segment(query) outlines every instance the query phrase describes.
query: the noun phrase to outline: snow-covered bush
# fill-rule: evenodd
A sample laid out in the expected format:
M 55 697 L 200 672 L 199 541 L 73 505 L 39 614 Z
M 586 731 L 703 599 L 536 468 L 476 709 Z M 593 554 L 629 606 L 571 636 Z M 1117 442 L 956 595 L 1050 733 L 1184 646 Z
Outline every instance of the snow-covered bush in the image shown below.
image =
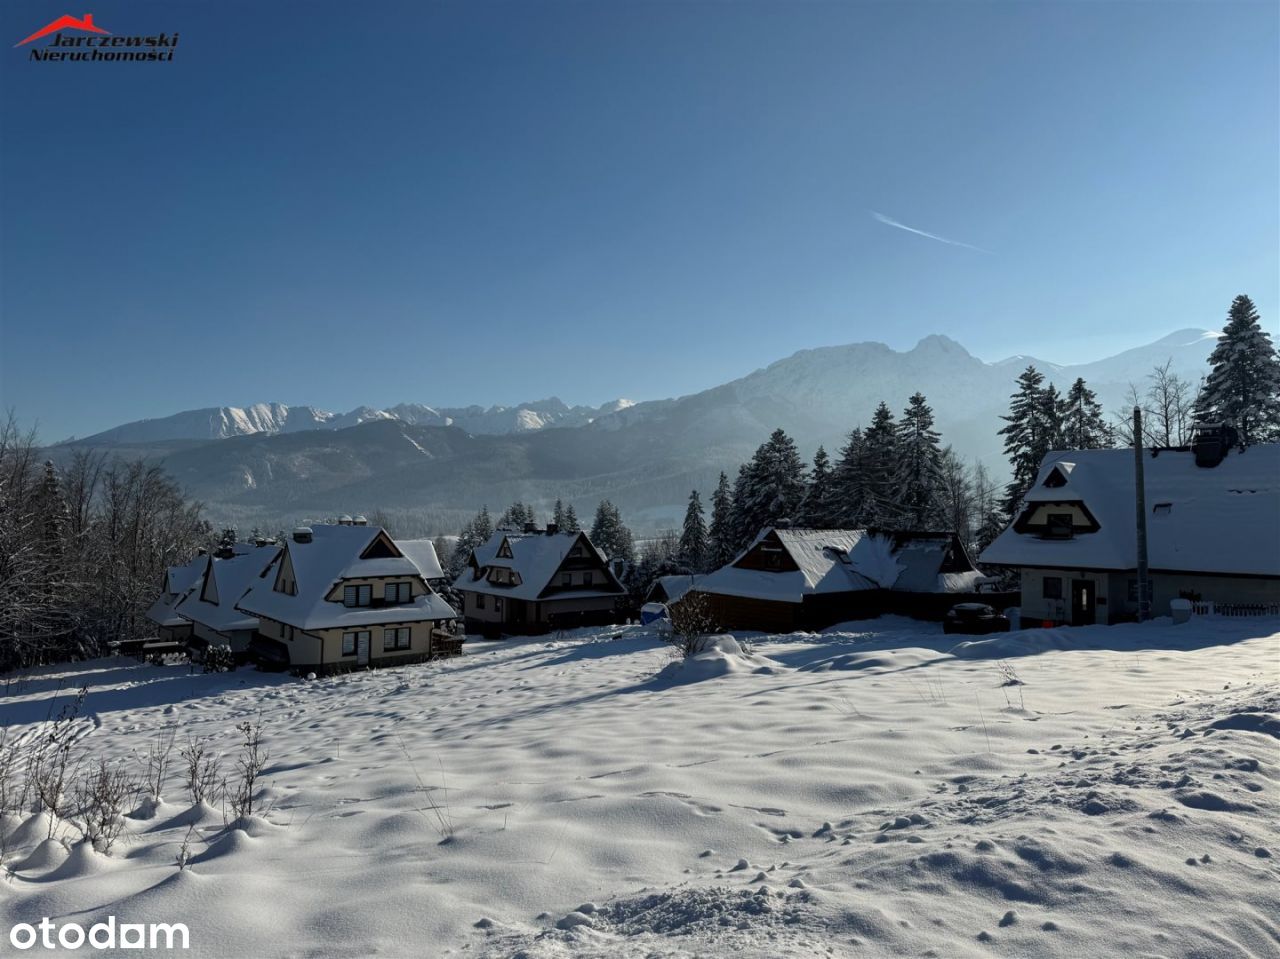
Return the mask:
M 235 658 L 230 646 L 223 644 L 209 646 L 204 655 L 203 668 L 204 673 L 230 672 L 236 668 Z
M 97 765 L 84 772 L 73 786 L 73 794 L 79 817 L 76 824 L 85 840 L 101 853 L 108 854 L 125 828 L 124 813 L 127 802 L 139 792 L 140 785 L 122 765 L 112 765 L 100 757 Z
M 712 612 L 710 597 L 705 592 L 691 591 L 669 608 L 672 630 L 666 640 L 684 659 L 696 655 L 701 649 L 701 640 L 709 634 L 720 631 Z

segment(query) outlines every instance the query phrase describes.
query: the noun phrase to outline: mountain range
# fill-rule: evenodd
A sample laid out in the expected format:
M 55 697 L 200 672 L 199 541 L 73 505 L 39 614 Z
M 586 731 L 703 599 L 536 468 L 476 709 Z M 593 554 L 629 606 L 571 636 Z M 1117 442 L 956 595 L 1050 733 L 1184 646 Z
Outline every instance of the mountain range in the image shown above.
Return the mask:
M 901 353 L 874 341 L 801 351 L 729 383 L 683 397 L 634 403 L 621 399 L 600 407 L 570 406 L 555 398 L 512 406 L 446 408 L 407 403 L 381 410 L 364 406 L 343 414 L 273 403 L 196 410 L 130 423 L 53 448 L 55 457 L 88 447 L 154 458 L 202 502 L 212 520 L 268 528 L 337 513 L 382 511 L 432 517 L 428 524 L 455 524 L 485 503 L 498 510 L 517 497 L 544 508 L 560 496 L 587 517 L 601 497 L 613 500 L 638 530 L 670 525 L 680 517 L 690 488 L 708 495 L 721 469 L 733 476 L 736 467 L 779 425 L 795 438 L 807 458 L 822 443 L 834 455 L 852 427 L 865 424 L 881 399 L 898 412 L 917 389 L 930 399 L 944 443 L 1004 474 L 998 419 L 1022 369 L 1032 364 L 1062 389 L 1082 376 L 1111 412 L 1122 409 L 1131 383 L 1141 384 L 1154 367 L 1169 361 L 1174 372 L 1197 383 L 1218 334 L 1189 328 L 1114 356 L 1083 364 L 1061 365 L 1026 356 L 985 363 L 949 337 L 932 334 Z

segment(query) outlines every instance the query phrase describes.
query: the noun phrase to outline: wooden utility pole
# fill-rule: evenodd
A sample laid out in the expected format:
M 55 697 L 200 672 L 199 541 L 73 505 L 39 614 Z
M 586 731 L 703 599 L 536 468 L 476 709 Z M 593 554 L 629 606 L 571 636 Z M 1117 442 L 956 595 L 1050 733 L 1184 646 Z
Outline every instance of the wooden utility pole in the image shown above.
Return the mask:
M 1141 623 L 1151 618 L 1151 597 L 1149 587 L 1149 572 L 1144 473 L 1144 456 L 1141 409 L 1135 406 L 1133 413 L 1133 434 L 1135 462 L 1136 518 L 1138 597 L 1138 619 Z

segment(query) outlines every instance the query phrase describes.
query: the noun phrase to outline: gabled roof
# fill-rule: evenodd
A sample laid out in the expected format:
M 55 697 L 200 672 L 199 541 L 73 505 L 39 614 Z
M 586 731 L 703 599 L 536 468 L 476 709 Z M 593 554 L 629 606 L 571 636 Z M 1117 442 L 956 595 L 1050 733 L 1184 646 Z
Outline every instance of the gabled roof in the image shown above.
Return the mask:
M 658 577 L 650 588 L 649 595 L 652 596 L 660 586 L 667 603 L 675 603 L 685 595 L 699 582 L 704 579 L 705 575 L 693 574 L 672 574 Z
M 396 544 L 407 558 L 412 561 L 420 574 L 425 580 L 441 579 L 447 577 L 442 567 L 433 542 L 428 539 L 416 539 L 406 540 L 396 540 Z
M 1209 468 L 1196 466 L 1193 451 L 1167 450 L 1144 454 L 1144 477 L 1150 569 L 1242 575 L 1280 576 L 1280 445 L 1268 444 L 1231 451 L 1219 465 Z M 982 554 L 981 562 L 994 565 L 1136 570 L 1135 466 L 1132 448 L 1048 453 L 1023 508 L 1040 503 L 1081 502 L 1098 523 L 1098 531 L 1059 539 L 1042 539 L 1034 533 L 1005 529 Z M 1067 479 L 1064 484 L 1044 486 L 1053 475 Z
M 559 532 L 550 534 L 543 532 L 522 533 L 500 530 L 473 550 L 471 565 L 453 582 L 456 589 L 527 600 L 539 600 L 575 544 L 581 541 L 599 562 L 602 574 L 608 578 L 599 588 L 591 587 L 556 593 L 551 598 L 564 599 L 616 594 L 625 591 L 610 570 L 605 558 L 582 532 Z M 496 568 L 511 570 L 519 576 L 520 583 L 512 586 L 491 584 L 484 579 L 487 569 Z
M 273 566 L 269 575 L 257 582 L 238 603 L 245 613 L 266 617 L 302 629 L 336 628 L 454 618 L 457 614 L 442 597 L 429 590 L 409 604 L 368 607 L 350 607 L 325 599 L 341 580 L 390 577 L 415 578 L 422 576 L 414 561 L 403 555 L 387 555 L 401 552 L 380 527 L 348 525 L 314 525 L 310 542 L 288 541 L 285 546 L 296 584 L 296 594 L 277 592 L 274 587 L 284 555 Z M 376 557 L 362 558 L 381 537 L 393 546 L 388 551 L 379 544 Z
M 205 555 L 199 555 L 185 565 L 169 567 L 166 571 L 162 593 L 147 611 L 146 618 L 161 626 L 174 627 L 188 622 L 174 610 L 175 606 L 199 579 L 207 564 Z
M 956 542 L 953 534 L 880 532 L 871 529 L 764 529 L 736 561 L 708 575 L 697 584 L 697 590 L 719 594 L 800 603 L 805 596 L 882 589 L 892 589 L 923 592 L 960 591 L 973 588 L 982 575 L 972 568 L 942 574 L 941 566 Z M 756 570 L 737 565 L 750 551 L 772 534 L 796 563 L 796 570 Z
M 203 558 L 204 565 L 197 580 L 174 606 L 175 612 L 183 618 L 221 632 L 256 628 L 257 620 L 237 608 L 237 602 L 254 583 L 261 582 L 264 572 L 273 565 L 280 551 L 278 547 L 273 545 L 241 551 L 226 559 L 217 559 L 211 555 Z M 204 596 L 216 596 L 217 602 L 208 601 Z

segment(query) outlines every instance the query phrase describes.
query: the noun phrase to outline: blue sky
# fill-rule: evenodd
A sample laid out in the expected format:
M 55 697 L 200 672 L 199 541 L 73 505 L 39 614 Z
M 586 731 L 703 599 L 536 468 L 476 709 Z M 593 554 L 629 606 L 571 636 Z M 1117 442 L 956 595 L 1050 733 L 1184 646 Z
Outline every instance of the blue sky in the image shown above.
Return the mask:
M 0 188 L 0 399 L 52 439 L 199 406 L 275 401 L 344 409 L 363 403 L 505 404 L 555 394 L 572 403 L 683 394 L 717 384 L 803 348 L 873 339 L 906 349 L 927 333 L 945 332 L 988 360 L 1024 352 L 1064 363 L 1107 355 L 1187 326 L 1219 327 L 1232 296 L 1248 291 L 1274 331 L 1280 299 L 1280 13 L 1276 3 L 1181 3 L 234 3 L 90 3 L 95 22 L 116 34 L 180 32 L 173 64 L 35 64 L 10 46 L 61 14 L 86 12 L 55 1 L 2 5 Z M 965 245 L 942 242 L 889 225 L 874 214 Z

